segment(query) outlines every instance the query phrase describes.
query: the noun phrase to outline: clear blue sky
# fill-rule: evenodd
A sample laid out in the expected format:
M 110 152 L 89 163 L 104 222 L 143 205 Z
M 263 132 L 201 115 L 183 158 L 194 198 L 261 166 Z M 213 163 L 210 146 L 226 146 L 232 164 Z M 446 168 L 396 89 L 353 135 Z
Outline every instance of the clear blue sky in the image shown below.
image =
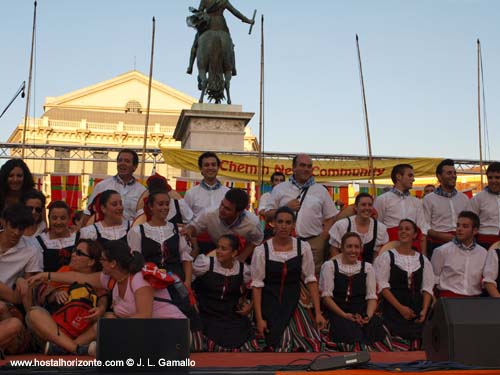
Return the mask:
M 447 157 L 478 159 L 476 39 L 480 38 L 482 45 L 488 126 L 492 159 L 500 159 L 500 150 L 492 140 L 499 139 L 500 99 L 500 27 L 498 23 L 500 2 L 495 0 L 365 0 L 325 1 L 231 0 L 233 5 L 250 18 L 254 8 L 265 15 L 266 72 L 265 87 L 265 149 L 269 151 L 353 154 L 367 154 L 355 38 L 359 34 L 374 155 Z M 30 115 L 41 116 L 46 96 L 58 96 L 113 77 L 133 69 L 135 60 L 137 69 L 148 75 L 151 37 L 151 17 L 156 16 L 156 41 L 154 79 L 198 98 L 195 76 L 184 74 L 194 33 L 185 23 L 189 5 L 198 6 L 199 0 L 84 0 L 39 0 L 38 5 L 34 99 Z M 33 2 L 26 0 L 2 0 L 0 15 L 0 44 L 3 50 L 0 65 L 0 112 L 6 106 L 22 81 L 28 78 Z M 232 103 L 243 105 L 244 110 L 257 112 L 251 124 L 254 134 L 258 135 L 260 22 L 249 37 L 248 27 L 226 11 L 226 16 L 236 47 L 238 74 L 232 81 Z M 5 141 L 24 115 L 24 101 L 19 98 L 0 122 L 0 140 Z

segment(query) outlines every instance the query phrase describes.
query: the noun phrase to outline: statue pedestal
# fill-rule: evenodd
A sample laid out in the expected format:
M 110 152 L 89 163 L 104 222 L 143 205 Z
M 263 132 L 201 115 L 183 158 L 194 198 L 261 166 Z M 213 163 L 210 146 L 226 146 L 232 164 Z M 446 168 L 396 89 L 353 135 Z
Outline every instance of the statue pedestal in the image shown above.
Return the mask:
M 245 127 L 255 114 L 251 112 L 242 112 L 242 105 L 231 105 L 200 103 L 195 103 L 190 110 L 182 110 L 174 134 L 175 140 L 180 141 L 183 149 L 214 151 L 244 151 L 244 145 Z

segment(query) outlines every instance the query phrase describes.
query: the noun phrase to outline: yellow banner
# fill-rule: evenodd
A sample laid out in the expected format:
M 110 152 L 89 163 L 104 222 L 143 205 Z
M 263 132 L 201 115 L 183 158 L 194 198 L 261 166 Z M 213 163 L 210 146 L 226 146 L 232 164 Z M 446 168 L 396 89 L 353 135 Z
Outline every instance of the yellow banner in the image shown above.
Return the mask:
M 313 160 L 313 174 L 317 182 L 367 180 L 371 177 L 367 159 L 363 160 L 343 161 Z M 219 175 L 232 179 L 239 180 L 258 181 L 258 156 L 243 156 L 231 154 L 218 154 L 221 164 Z M 436 167 L 443 158 L 402 158 L 399 159 L 374 160 L 374 175 L 376 179 L 390 178 L 391 171 L 394 166 L 402 163 L 411 164 L 414 169 L 415 177 L 428 176 L 434 176 Z M 199 171 L 197 159 L 203 152 L 168 148 L 162 148 L 165 163 L 176 168 L 193 171 Z M 283 158 L 265 158 L 263 169 L 264 180 L 268 181 L 273 172 L 281 172 L 288 176 L 292 175 L 292 160 Z

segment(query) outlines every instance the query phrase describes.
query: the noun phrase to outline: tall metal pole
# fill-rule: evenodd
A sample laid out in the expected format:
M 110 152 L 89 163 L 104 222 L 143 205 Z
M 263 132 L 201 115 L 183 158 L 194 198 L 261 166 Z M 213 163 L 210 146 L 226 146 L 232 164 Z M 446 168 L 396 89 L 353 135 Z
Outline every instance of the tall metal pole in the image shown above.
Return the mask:
M 372 153 L 370 132 L 368 118 L 366 99 L 364 81 L 362 67 L 358 35 L 356 33 L 356 41 L 358 57 L 360 78 L 361 82 L 364 116 L 365 118 L 366 132 L 368 147 L 369 165 L 370 175 L 373 193 L 374 197 L 376 194 L 376 190 L 374 176 L 373 157 Z
M 263 84 L 264 80 L 264 14 L 261 17 L 261 47 L 260 78 L 260 99 L 259 106 L 260 110 L 259 117 L 259 139 L 258 162 L 258 168 L 259 194 L 259 198 L 262 194 L 263 188 L 263 144 L 264 140 L 263 117 L 263 104 L 264 88 Z
M 30 60 L 29 73 L 27 94 L 25 112 L 24 124 L 23 128 L 22 149 L 22 158 L 26 157 L 25 156 L 26 138 L 26 133 L 28 121 L 30 100 L 31 94 L 32 72 L 33 65 L 34 49 L 35 38 L 36 24 L 36 19 L 37 1 L 35 1 L 34 4 L 33 27 L 32 28 L 32 38 Z
M 480 172 L 480 185 L 482 190 L 484 185 L 483 178 L 483 161 L 482 146 L 481 123 L 481 96 L 480 92 L 481 88 L 480 78 L 481 60 L 481 48 L 480 41 L 481 40 L 477 39 L 477 62 L 478 62 L 477 66 L 478 86 L 478 121 L 479 143 L 479 150 Z
M 155 16 L 152 19 L 153 26 L 152 31 L 152 40 L 151 51 L 150 68 L 149 75 L 148 92 L 147 107 L 145 124 L 144 133 L 144 138 L 142 154 L 141 179 L 142 182 L 144 180 L 145 172 L 145 164 L 147 141 L 149 121 L 150 109 L 151 90 L 153 69 L 154 50 L 155 32 Z

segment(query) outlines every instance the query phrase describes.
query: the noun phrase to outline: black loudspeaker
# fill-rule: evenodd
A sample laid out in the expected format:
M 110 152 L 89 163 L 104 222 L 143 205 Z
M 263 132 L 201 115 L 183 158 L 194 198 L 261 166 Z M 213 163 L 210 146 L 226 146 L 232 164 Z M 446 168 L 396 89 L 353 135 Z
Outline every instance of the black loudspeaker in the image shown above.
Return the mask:
M 437 302 L 426 323 L 423 334 L 423 344 L 429 361 L 452 361 L 474 366 L 500 367 L 500 356 L 497 351 L 500 334 L 500 299 L 492 298 L 440 298 Z
M 190 337 L 189 320 L 185 319 L 102 319 L 98 320 L 96 359 L 102 362 L 100 371 L 118 372 L 149 372 L 153 371 L 164 372 L 187 373 L 194 364 L 189 358 Z

